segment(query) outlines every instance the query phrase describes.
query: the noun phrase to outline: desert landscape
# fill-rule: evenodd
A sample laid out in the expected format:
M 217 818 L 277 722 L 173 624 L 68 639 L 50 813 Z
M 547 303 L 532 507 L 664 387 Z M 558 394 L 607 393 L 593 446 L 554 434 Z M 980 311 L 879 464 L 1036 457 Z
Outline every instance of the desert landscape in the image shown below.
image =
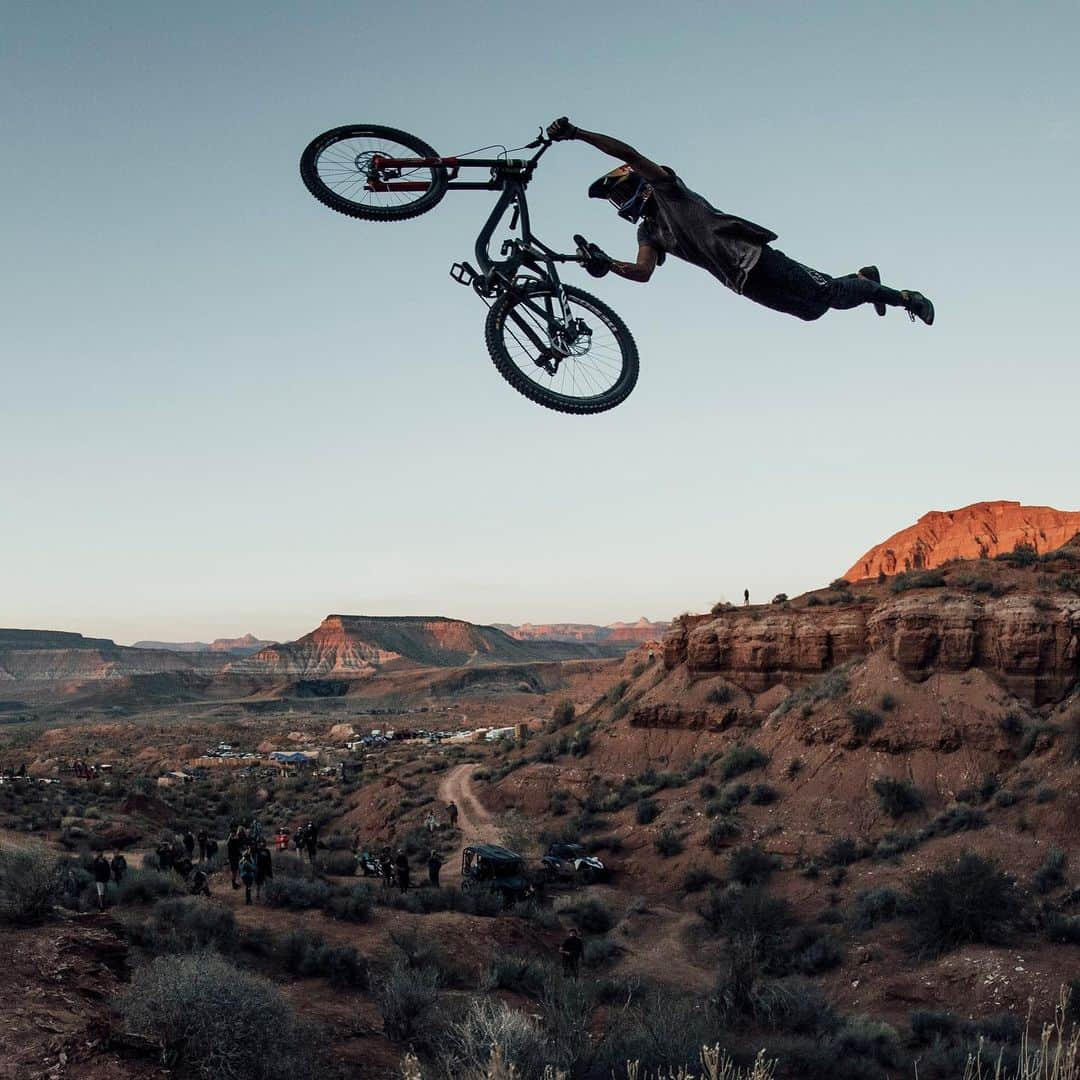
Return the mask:
M 962 1077 L 969 1075 L 1073 1075 L 1036 1071 L 1042 1033 L 1074 1063 L 1080 948 L 1076 782 L 1080 743 L 1080 515 L 1010 503 L 988 503 L 928 515 L 859 558 L 847 573 L 806 594 L 616 625 L 480 626 L 451 618 L 332 615 L 299 640 L 119 644 L 66 631 L 0 630 L 0 934 L 9 974 L 0 984 L 0 1075 L 13 1077 L 290 1076 L 609 1078 L 691 1074 L 795 1078 Z M 272 874 L 248 893 L 230 865 L 229 837 L 239 823 L 267 838 Z M 124 857 L 127 870 L 97 895 L 95 857 Z

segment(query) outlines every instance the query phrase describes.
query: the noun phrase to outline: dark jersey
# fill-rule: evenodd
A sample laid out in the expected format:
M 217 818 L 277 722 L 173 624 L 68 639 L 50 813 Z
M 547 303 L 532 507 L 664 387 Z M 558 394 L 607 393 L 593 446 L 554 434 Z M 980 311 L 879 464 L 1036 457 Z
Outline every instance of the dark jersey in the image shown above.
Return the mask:
M 707 270 L 729 288 L 741 294 L 747 277 L 760 256 L 762 247 L 776 239 L 776 234 L 747 220 L 719 211 L 700 195 L 690 190 L 669 167 L 664 166 L 667 180 L 652 182 L 652 207 L 638 227 L 638 242 L 656 249 L 661 263 L 665 254 L 670 254 Z

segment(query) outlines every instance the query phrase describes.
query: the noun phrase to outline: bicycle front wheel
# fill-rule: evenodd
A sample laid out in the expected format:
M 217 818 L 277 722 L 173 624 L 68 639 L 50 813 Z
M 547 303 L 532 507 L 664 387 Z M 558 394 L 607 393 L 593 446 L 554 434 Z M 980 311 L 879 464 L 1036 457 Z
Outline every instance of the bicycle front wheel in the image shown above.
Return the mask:
M 602 301 L 575 287 L 563 287 L 570 315 L 565 319 L 556 287 L 542 280 L 523 288 L 503 293 L 490 308 L 485 326 L 486 345 L 498 371 L 515 389 L 534 402 L 556 411 L 575 414 L 600 413 L 618 405 L 632 392 L 639 374 L 639 357 L 633 337 L 621 318 Z
M 322 133 L 305 148 L 300 161 L 301 178 L 311 194 L 323 204 L 348 216 L 375 221 L 397 221 L 418 216 L 433 208 L 445 195 L 447 188 L 446 168 L 438 165 L 403 167 L 389 178 L 375 167 L 377 158 L 438 158 L 437 152 L 419 138 L 399 130 L 375 125 L 347 125 Z M 384 182 L 391 190 L 378 190 Z

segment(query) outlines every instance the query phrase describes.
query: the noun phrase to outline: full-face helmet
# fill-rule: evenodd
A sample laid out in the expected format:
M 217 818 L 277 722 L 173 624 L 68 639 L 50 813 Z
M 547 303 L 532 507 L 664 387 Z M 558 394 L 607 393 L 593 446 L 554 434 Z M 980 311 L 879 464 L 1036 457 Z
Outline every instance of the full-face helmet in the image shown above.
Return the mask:
M 629 165 L 620 165 L 592 183 L 588 190 L 589 197 L 609 200 L 616 208 L 619 216 L 631 222 L 637 222 L 643 214 L 647 203 L 652 194 L 652 189 L 646 180 L 634 172 Z

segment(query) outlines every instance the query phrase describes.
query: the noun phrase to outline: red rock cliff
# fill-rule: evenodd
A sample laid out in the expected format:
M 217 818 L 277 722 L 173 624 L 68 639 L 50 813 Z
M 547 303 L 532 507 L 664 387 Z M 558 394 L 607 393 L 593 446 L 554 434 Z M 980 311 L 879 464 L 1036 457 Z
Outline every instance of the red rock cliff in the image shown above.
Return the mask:
M 1016 501 L 979 502 L 953 511 L 932 511 L 922 516 L 916 524 L 897 533 L 862 556 L 843 576 L 851 582 L 913 570 L 935 568 L 953 559 L 980 559 L 1011 551 L 1019 544 L 1032 545 L 1040 554 L 1061 547 L 1080 531 L 1080 512 L 1061 511 L 1048 507 L 1026 507 Z

